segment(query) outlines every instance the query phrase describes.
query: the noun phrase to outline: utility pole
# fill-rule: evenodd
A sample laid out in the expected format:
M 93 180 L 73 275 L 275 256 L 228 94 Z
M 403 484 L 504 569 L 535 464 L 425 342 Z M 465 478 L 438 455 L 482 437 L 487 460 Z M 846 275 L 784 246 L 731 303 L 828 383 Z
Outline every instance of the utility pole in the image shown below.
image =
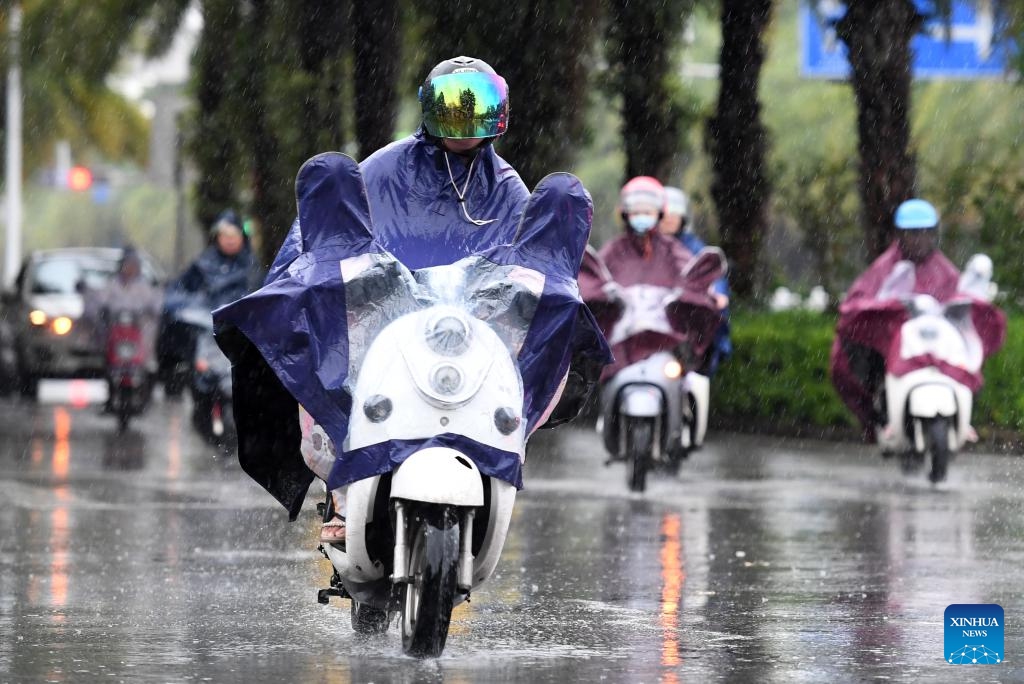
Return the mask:
M 7 110 L 6 119 L 6 246 L 4 280 L 4 285 L 10 285 L 16 277 L 21 262 L 22 240 L 22 102 L 20 56 L 20 32 L 22 17 L 22 10 L 19 1 L 10 6 L 9 23 L 10 38 L 9 45 L 6 106 Z

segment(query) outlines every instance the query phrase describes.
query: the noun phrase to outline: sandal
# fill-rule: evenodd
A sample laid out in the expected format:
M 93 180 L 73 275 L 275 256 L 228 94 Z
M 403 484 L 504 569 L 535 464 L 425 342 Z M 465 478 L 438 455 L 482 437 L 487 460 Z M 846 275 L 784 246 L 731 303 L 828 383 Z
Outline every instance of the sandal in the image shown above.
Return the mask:
M 336 513 L 333 513 L 331 519 L 323 523 L 321 530 L 319 539 L 321 543 L 327 543 L 344 546 L 346 538 L 346 528 L 344 519 Z
M 325 503 L 324 514 L 324 521 L 321 530 L 319 539 L 321 543 L 333 544 L 344 548 L 346 537 L 346 530 L 345 519 L 337 511 L 333 495 L 329 492 Z

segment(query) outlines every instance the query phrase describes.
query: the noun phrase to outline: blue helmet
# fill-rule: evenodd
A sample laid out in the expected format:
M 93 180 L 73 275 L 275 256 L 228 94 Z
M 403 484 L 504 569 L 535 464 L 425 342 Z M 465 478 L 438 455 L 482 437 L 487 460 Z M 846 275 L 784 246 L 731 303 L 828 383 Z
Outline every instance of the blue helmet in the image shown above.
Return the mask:
M 934 206 L 925 200 L 917 199 L 910 199 L 900 204 L 896 211 L 894 222 L 897 229 L 906 230 L 931 229 L 937 228 L 939 223 L 939 215 Z

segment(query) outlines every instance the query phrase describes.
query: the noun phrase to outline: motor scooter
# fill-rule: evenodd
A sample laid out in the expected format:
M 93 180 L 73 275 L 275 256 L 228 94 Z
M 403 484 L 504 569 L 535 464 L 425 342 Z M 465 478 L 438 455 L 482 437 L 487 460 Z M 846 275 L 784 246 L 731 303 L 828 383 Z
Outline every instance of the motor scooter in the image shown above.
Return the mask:
M 596 427 L 611 458 L 608 462 L 625 461 L 627 466 L 627 484 L 632 491 L 644 492 L 648 474 L 653 467 L 676 472 L 689 453 L 703 444 L 706 433 L 710 400 L 710 379 L 694 370 L 695 342 L 683 331 L 702 330 L 705 340 L 710 340 L 718 321 L 718 312 L 707 292 L 711 284 L 725 273 L 726 261 L 720 249 L 712 247 L 705 249 L 688 264 L 684 275 L 685 287 L 678 289 L 645 285 L 614 288 L 622 310 L 608 337 L 617 358 L 622 357 L 627 364 L 603 383 L 600 396 L 600 413 Z M 615 283 L 612 275 L 595 252 L 589 252 L 587 260 L 605 283 Z M 690 326 L 691 319 L 700 319 L 696 326 Z
M 192 421 L 197 432 L 213 445 L 226 453 L 233 453 L 237 439 L 232 408 L 232 383 L 230 362 L 217 345 L 211 330 L 205 330 L 197 336 L 194 367 L 190 387 L 193 404 Z
M 985 357 L 1001 344 L 1005 331 L 1005 317 L 984 298 L 989 282 L 980 283 L 972 268 L 982 255 L 975 255 L 961 279 L 960 295 L 942 304 L 928 294 L 911 295 L 913 279 L 898 272 L 883 297 L 902 301 L 908 314 L 885 357 L 885 382 L 877 400 L 884 403 L 879 412 L 886 417 L 886 424 L 876 427 L 877 440 L 884 455 L 898 454 L 904 471 L 909 473 L 921 470 L 930 454 L 931 464 L 928 476 L 932 484 L 946 480 L 950 461 L 967 443 L 978 438 L 971 424 L 974 395 L 982 385 L 981 369 Z
M 121 310 L 113 312 L 107 311 L 103 315 L 107 322 L 106 361 L 106 374 L 109 395 L 107 408 L 117 417 L 118 432 L 126 431 L 132 418 L 144 412 L 150 401 L 153 387 L 152 374 L 149 369 L 150 353 L 145 343 L 140 312 Z

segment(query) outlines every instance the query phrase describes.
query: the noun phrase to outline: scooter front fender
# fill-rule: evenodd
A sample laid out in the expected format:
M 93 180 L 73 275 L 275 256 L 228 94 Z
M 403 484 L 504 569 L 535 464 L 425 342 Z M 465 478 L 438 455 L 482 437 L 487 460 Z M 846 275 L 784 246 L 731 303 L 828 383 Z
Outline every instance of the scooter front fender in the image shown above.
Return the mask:
M 911 416 L 919 418 L 933 418 L 937 416 L 951 417 L 957 414 L 957 401 L 953 387 L 941 384 L 919 385 L 911 390 L 908 400 L 908 406 Z
M 444 447 L 431 447 L 414 453 L 403 462 L 393 474 L 391 488 L 391 497 L 414 501 L 461 506 L 482 506 L 484 502 L 483 479 L 475 463 L 459 451 Z
M 653 418 L 660 416 L 664 410 L 661 390 L 654 386 L 647 384 L 631 384 L 622 389 L 620 393 L 618 411 L 621 416 Z

